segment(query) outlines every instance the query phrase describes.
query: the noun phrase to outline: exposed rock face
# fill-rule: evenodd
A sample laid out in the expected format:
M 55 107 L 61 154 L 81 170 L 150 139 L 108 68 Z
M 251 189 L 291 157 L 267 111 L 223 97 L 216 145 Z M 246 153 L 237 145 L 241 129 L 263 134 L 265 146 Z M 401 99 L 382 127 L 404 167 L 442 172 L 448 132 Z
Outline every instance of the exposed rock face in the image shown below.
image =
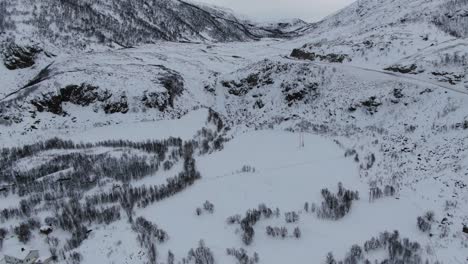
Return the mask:
M 170 103 L 170 96 L 168 92 L 145 92 L 142 100 L 143 104 L 148 108 L 152 108 L 157 109 L 160 111 L 165 111 L 169 105 Z
M 59 94 L 51 93 L 44 94 L 42 98 L 38 98 L 31 100 L 31 104 L 34 105 L 39 112 L 48 112 L 59 115 L 64 114 L 64 111 L 62 105 L 63 103 L 68 102 L 77 105 L 84 106 L 88 106 L 93 103 L 97 101 L 104 102 L 111 98 L 112 94 L 106 90 L 100 90 L 99 87 L 94 86 L 86 84 L 82 84 L 80 85 L 69 85 L 64 88 L 60 89 Z M 111 109 L 116 109 L 115 105 L 114 107 L 108 107 Z M 110 109 L 108 112 L 112 112 Z M 127 110 L 128 112 L 128 105 Z
M 6 68 L 10 70 L 22 69 L 30 67 L 34 65 L 35 61 L 36 55 L 42 51 L 39 47 L 25 46 L 20 46 L 13 43 L 9 43 L 5 48 L 2 53 L 3 61 Z
M 122 113 L 124 114 L 128 112 L 129 111 L 129 107 L 127 99 L 128 98 L 124 95 L 122 95 L 118 101 L 110 102 L 104 104 L 103 109 L 106 114 Z
M 384 70 L 401 73 L 406 74 L 412 73 L 416 73 L 417 65 L 413 64 L 408 66 L 397 65 L 391 66 L 384 69 Z
M 284 95 L 287 102 L 288 106 L 292 106 L 295 103 L 304 101 L 308 96 L 310 96 L 312 100 L 313 99 L 319 95 L 318 91 L 319 85 L 318 83 L 314 83 L 310 84 L 307 84 L 302 86 L 296 85 L 283 85 L 284 89 L 282 91 Z
M 332 53 L 323 55 L 314 53 L 310 53 L 299 49 L 294 49 L 291 54 L 291 57 L 303 60 L 307 60 L 316 61 L 316 60 L 325 61 L 332 63 L 342 63 L 346 61 L 351 61 L 351 60 L 348 55 L 344 54 L 336 54 Z

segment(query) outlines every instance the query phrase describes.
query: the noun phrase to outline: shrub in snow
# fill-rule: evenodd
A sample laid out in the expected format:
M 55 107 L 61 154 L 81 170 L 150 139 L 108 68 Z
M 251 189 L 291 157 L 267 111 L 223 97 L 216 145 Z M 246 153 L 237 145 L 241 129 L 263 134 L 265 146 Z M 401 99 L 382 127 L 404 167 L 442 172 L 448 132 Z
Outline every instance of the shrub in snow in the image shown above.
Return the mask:
M 288 223 L 295 223 L 299 221 L 299 214 L 295 212 L 289 212 L 285 213 L 285 221 Z
M 244 165 L 241 169 L 242 174 L 243 173 L 247 173 L 254 172 L 257 170 L 253 167 L 248 165 Z
M 202 213 L 202 209 L 198 207 L 198 209 L 197 207 L 195 211 L 197 216 L 200 216 Z
M 28 220 L 27 222 L 24 222 L 14 228 L 14 232 L 20 242 L 25 243 L 27 243 L 30 239 L 32 234 L 31 231 L 35 227 L 33 223 L 33 225 L 31 225 Z
M 301 237 L 301 232 L 299 228 L 300 227 L 296 227 L 293 232 L 294 237 L 298 239 Z
M 423 232 L 427 232 L 431 231 L 432 227 L 432 223 L 434 220 L 434 213 L 432 212 L 428 212 L 423 216 L 419 216 L 417 219 L 417 225 L 419 229 Z
M 207 211 L 207 212 L 212 214 L 214 211 L 214 204 L 210 203 L 212 202 L 206 201 L 203 205 L 204 210 Z
M 242 216 L 238 214 L 237 215 L 229 216 L 226 221 L 227 223 L 231 225 L 234 224 L 240 224 Z
M 275 227 L 267 226 L 266 229 L 266 234 L 274 238 L 276 237 L 280 237 L 284 239 L 288 234 L 288 230 L 287 228 L 283 226 L 284 227 Z

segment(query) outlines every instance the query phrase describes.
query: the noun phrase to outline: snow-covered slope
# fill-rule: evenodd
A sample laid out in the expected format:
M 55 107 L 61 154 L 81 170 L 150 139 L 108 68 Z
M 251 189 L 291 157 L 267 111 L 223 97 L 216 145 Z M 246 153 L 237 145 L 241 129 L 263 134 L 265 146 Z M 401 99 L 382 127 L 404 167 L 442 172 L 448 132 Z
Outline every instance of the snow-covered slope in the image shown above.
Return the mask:
M 337 263 L 333 259 L 351 263 L 465 263 L 468 259 L 468 133 L 467 42 L 464 13 L 468 2 L 463 0 L 403 1 L 361 0 L 318 23 L 311 25 L 300 22 L 250 26 L 274 32 L 278 26 L 294 38 L 270 38 L 252 42 L 215 43 L 211 42 L 189 43 L 158 41 L 154 43 L 116 50 L 106 48 L 93 51 L 51 52 L 26 40 L 7 47 L 7 64 L 0 67 L 0 131 L 0 233 L 0 255 L 21 255 L 21 248 L 40 250 L 41 256 L 55 255 L 59 263 L 181 263 L 185 264 L 242 263 Z M 226 21 L 236 21 L 226 10 L 198 6 Z M 100 10 L 114 10 L 113 2 L 99 1 L 88 7 Z M 117 1 L 128 4 L 140 13 L 140 2 Z M 13 18 L 21 20 L 20 11 Z M 154 1 L 158 5 L 170 2 Z

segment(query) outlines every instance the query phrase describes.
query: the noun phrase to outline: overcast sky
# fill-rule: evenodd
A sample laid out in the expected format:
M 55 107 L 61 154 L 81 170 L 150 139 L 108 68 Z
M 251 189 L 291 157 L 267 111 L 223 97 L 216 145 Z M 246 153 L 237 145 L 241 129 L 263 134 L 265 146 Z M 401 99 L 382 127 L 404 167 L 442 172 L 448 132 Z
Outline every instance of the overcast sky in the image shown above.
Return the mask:
M 353 2 L 355 0 L 195 0 L 195 1 L 213 4 L 224 7 L 227 7 L 242 15 L 246 15 L 247 17 L 262 21 L 267 21 L 285 18 L 299 18 L 311 22 L 316 21 L 340 9 Z

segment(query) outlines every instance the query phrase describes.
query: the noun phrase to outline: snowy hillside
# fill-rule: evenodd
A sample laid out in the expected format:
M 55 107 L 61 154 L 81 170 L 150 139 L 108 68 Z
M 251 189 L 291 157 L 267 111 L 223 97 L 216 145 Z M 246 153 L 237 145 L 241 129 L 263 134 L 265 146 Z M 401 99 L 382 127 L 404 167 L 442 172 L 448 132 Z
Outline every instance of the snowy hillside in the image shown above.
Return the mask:
M 466 0 L 359 1 L 317 23 L 309 25 L 300 20 L 254 25 L 237 18 L 225 9 L 177 1 L 45 1 L 24 0 L 0 2 L 0 29 L 4 29 L 0 74 L 0 257 L 23 257 L 32 250 L 59 263 L 156 263 L 173 264 L 336 263 L 453 264 L 468 263 L 468 54 Z M 52 16 L 61 9 L 63 16 Z M 41 36 L 33 42 L 30 36 Z

